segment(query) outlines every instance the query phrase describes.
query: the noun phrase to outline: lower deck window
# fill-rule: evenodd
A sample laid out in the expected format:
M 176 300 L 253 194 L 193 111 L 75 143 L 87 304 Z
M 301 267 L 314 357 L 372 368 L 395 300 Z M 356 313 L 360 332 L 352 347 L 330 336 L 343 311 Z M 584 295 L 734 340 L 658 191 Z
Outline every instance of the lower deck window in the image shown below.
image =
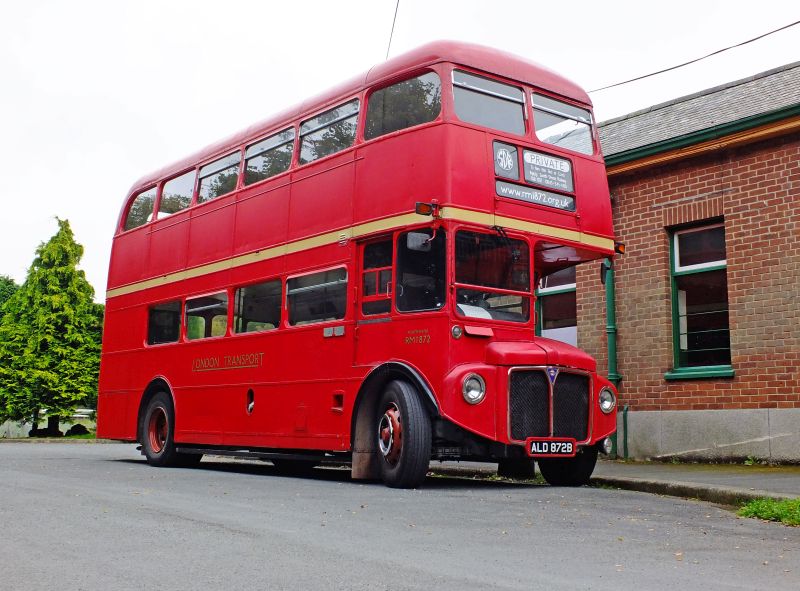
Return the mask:
M 228 296 L 225 292 L 216 294 L 189 299 L 186 302 L 186 330 L 187 338 L 191 340 L 222 336 L 227 333 L 228 305 Z
M 234 320 L 234 332 L 241 333 L 263 331 L 275 329 L 280 325 L 281 317 L 281 280 L 274 280 L 266 282 L 239 288 L 235 291 Z
M 157 344 L 177 342 L 180 337 L 181 313 L 181 302 L 178 301 L 155 304 L 149 308 L 148 315 L 148 326 L 147 343 L 151 345 Z
M 347 280 L 347 272 L 345 268 L 339 268 L 287 279 L 287 301 L 290 325 L 300 325 L 342 319 L 345 315 L 346 310 Z

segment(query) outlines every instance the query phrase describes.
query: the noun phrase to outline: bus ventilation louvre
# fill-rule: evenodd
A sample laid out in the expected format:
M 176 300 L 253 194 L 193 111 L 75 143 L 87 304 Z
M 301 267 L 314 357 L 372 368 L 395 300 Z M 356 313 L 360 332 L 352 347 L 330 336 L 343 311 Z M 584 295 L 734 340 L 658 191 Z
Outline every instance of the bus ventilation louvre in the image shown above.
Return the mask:
M 560 371 L 552 388 L 545 372 L 541 370 L 518 370 L 511 372 L 509 402 L 511 439 L 520 441 L 530 437 L 568 437 L 580 442 L 587 439 L 589 407 L 589 377 L 585 375 Z M 552 433 L 550 427 L 550 399 L 552 395 Z

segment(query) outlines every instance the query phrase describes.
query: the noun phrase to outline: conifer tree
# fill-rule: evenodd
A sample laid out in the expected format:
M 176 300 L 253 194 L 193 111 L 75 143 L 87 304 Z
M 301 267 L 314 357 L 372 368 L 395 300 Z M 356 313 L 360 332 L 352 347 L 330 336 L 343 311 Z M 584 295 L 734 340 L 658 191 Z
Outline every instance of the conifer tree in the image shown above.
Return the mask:
M 4 303 L 8 300 L 19 287 L 13 280 L 13 279 L 5 275 L 0 275 L 0 319 L 3 316 L 2 307 Z
M 0 321 L 0 420 L 32 420 L 36 429 L 40 412 L 46 408 L 48 416 L 48 433 L 58 435 L 58 419 L 70 416 L 78 405 L 94 406 L 96 399 L 103 307 L 93 302 L 94 290 L 77 266 L 83 254 L 83 247 L 75 241 L 68 221 L 58 219 L 59 231 L 46 243 L 40 243 L 24 284 L 2 306 L 5 313 Z

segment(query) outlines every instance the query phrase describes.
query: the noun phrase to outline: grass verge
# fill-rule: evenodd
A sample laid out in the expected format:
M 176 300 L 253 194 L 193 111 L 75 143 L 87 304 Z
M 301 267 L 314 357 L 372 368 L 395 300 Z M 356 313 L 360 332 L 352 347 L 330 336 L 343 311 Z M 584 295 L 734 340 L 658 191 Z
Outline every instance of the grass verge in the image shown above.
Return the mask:
M 738 515 L 744 517 L 750 517 L 772 521 L 777 521 L 792 526 L 800 526 L 800 498 L 780 501 L 777 500 L 764 498 L 751 501 L 747 503 L 738 511 Z

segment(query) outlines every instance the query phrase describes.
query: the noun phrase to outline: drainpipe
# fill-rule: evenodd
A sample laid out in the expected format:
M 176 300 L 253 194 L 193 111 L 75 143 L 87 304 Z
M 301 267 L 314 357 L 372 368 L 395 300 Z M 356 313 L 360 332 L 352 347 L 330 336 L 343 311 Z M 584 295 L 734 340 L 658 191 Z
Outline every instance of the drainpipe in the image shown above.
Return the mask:
M 602 262 L 605 270 L 606 320 L 606 324 L 608 359 L 608 379 L 618 388 L 623 377 L 618 373 L 617 358 L 617 331 L 615 307 L 615 295 L 614 272 L 611 258 L 607 258 Z M 627 423 L 624 426 L 624 458 L 628 458 L 627 433 Z M 616 456 L 618 448 L 617 443 L 617 434 L 613 436 L 612 456 Z M 624 413 L 624 418 L 627 419 L 627 406 Z
M 607 258 L 604 261 L 605 272 L 606 310 L 606 325 L 608 356 L 608 378 L 617 388 L 623 377 L 618 373 L 616 339 L 617 331 L 615 307 L 615 295 L 614 272 L 611 260 Z

